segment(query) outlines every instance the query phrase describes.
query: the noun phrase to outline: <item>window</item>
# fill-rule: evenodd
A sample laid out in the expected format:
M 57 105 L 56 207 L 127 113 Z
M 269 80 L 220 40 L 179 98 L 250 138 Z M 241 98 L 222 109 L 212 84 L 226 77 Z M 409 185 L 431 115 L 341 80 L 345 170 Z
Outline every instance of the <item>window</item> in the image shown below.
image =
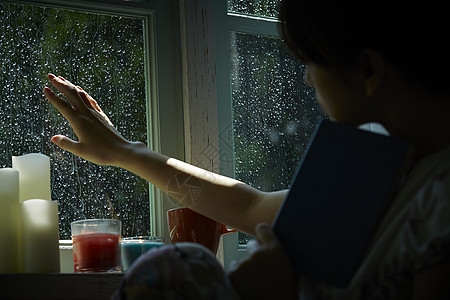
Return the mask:
M 1 96 L 0 109 L 0 167 L 11 167 L 11 156 L 35 152 L 43 153 L 51 157 L 51 175 L 52 199 L 59 201 L 60 239 L 70 239 L 70 222 L 84 218 L 118 218 L 123 221 L 123 236 L 161 234 L 161 195 L 144 180 L 131 173 L 118 168 L 98 166 L 59 149 L 50 142 L 50 137 L 58 133 L 74 138 L 74 134 L 65 120 L 44 98 L 42 90 L 48 83 L 46 76 L 49 72 L 63 76 L 74 83 L 81 86 L 95 98 L 118 129 L 127 139 L 147 142 L 149 147 L 159 151 L 180 138 L 182 130 L 175 124 L 159 123 L 159 113 L 166 114 L 181 119 L 176 103 L 180 98 L 179 84 L 171 72 L 177 71 L 171 42 L 160 39 L 177 26 L 163 23 L 172 12 L 167 3 L 110 1 L 105 5 L 80 1 L 53 1 L 51 6 L 44 6 L 38 1 L 31 5 L 11 2 L 0 2 L 0 70 Z M 159 140 L 159 132 L 170 131 L 172 139 Z M 159 86 L 167 85 L 166 77 L 171 77 L 171 90 L 161 90 Z M 180 158 L 179 147 L 174 147 L 167 154 Z M 161 73 L 156 60 L 157 53 L 162 53 L 158 61 L 166 67 Z M 160 106 L 158 99 L 161 94 L 170 100 Z M 157 25 L 160 31 L 154 32 Z
M 303 82 L 304 68 L 288 53 L 286 48 L 278 38 L 244 33 L 233 31 L 230 38 L 232 51 L 231 62 L 233 125 L 233 139 L 235 163 L 235 177 L 253 186 L 266 191 L 275 191 L 288 188 L 301 157 L 306 149 L 309 139 L 319 120 L 324 116 L 315 100 L 314 91 Z
M 227 20 L 230 52 L 230 62 L 231 102 L 225 105 L 232 107 L 229 115 L 218 115 L 222 120 L 227 119 L 222 129 L 231 131 L 226 136 L 231 137 L 220 145 L 224 153 L 223 157 L 233 157 L 233 169 L 222 169 L 236 178 L 257 188 L 267 191 L 274 191 L 288 188 L 298 164 L 308 144 L 311 135 L 320 119 L 325 117 L 316 101 L 313 89 L 304 83 L 304 68 L 290 53 L 279 38 L 276 22 L 278 1 L 238 1 L 228 0 Z M 241 234 L 239 244 L 246 244 L 248 236 Z M 222 102 L 228 101 L 223 97 Z
M 278 7 L 279 1 L 275 0 L 262 0 L 258 1 L 252 0 L 227 0 L 227 10 L 229 14 L 237 13 L 244 14 L 248 16 L 252 16 L 276 19 L 278 15 Z
M 247 0 L 243 1 L 223 0 L 215 9 L 215 35 L 228 38 L 216 39 L 216 44 L 219 120 L 220 165 L 222 174 L 234 177 L 259 189 L 266 191 L 273 191 L 288 188 L 299 163 L 319 120 L 326 117 L 322 112 L 316 101 L 313 89 L 304 83 L 304 68 L 291 54 L 280 39 L 277 20 L 278 2 L 274 0 L 260 1 Z M 235 241 L 227 239 L 234 246 L 226 245 L 225 265 L 245 253 L 245 245 L 250 236 L 240 233 Z M 228 11 L 225 15 L 219 11 Z
M 217 81 L 219 120 L 220 165 L 221 173 L 238 179 L 264 191 L 273 191 L 288 188 L 299 163 L 319 120 L 327 117 L 321 110 L 315 98 L 315 91 L 304 83 L 304 68 L 291 54 L 280 39 L 277 18 L 279 0 L 223 0 L 216 3 L 215 14 Z M 226 236 L 224 261 L 226 269 L 230 262 L 246 255 L 245 245 L 251 237 L 242 233 L 235 237 Z M 384 134 L 388 133 L 378 124 L 370 123 L 360 127 L 364 129 Z

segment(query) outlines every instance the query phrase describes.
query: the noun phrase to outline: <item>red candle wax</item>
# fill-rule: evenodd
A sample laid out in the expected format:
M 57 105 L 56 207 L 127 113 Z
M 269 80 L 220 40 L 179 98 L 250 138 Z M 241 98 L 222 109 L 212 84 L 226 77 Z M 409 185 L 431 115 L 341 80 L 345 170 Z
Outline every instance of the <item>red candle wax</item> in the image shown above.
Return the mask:
M 73 235 L 73 248 L 74 270 L 75 273 L 80 272 L 100 272 L 121 271 L 121 256 L 120 239 L 119 235 L 107 233 L 93 233 L 89 234 Z

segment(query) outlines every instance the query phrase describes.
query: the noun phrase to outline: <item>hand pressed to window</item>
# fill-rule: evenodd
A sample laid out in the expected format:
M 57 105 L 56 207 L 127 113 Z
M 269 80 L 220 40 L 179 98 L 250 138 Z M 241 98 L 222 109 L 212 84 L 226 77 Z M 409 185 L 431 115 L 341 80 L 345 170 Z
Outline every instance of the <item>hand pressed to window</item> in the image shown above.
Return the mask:
M 127 147 L 131 142 L 127 141 L 115 128 L 94 99 L 81 88 L 73 84 L 62 77 L 57 77 L 50 73 L 48 77 L 51 83 L 68 99 L 69 103 L 56 96 L 50 88 L 46 87 L 44 93 L 51 103 L 59 110 L 72 126 L 79 140 L 75 141 L 61 135 L 57 135 L 52 138 L 52 141 L 61 148 L 92 162 L 97 164 L 108 165 L 115 165 Z

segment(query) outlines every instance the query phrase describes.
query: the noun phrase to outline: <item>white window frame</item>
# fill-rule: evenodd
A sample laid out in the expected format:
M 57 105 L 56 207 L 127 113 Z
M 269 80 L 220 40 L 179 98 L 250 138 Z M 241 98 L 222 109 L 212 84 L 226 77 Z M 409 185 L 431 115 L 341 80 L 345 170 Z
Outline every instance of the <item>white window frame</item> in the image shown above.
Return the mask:
M 234 177 L 234 163 L 230 161 L 223 161 L 224 157 L 233 158 L 233 153 L 230 131 L 232 122 L 231 91 L 230 43 L 229 34 L 230 30 L 273 36 L 278 36 L 276 19 L 251 18 L 247 16 L 227 13 L 227 0 L 180 0 L 180 5 L 183 67 L 183 99 L 185 124 L 186 148 L 186 161 L 211 171 L 218 172 L 227 176 Z M 233 260 L 239 260 L 246 256 L 246 247 L 239 247 L 237 232 L 223 236 L 217 255 L 223 263 L 226 270 Z M 213 156 L 205 156 L 205 149 L 214 149 L 219 151 Z
M 217 83 L 219 135 L 219 141 L 221 157 L 228 158 L 234 157 L 232 135 L 232 102 L 231 79 L 231 57 L 230 32 L 234 31 L 239 32 L 266 36 L 275 37 L 280 37 L 278 27 L 279 21 L 274 18 L 264 18 L 234 13 L 228 13 L 227 4 L 227 0 L 215 1 L 214 15 L 215 19 L 215 34 L 216 38 L 215 42 L 216 52 Z M 227 270 L 230 263 L 235 260 L 241 260 L 247 256 L 245 245 L 239 245 L 238 234 L 232 234 L 228 236 L 224 236 L 224 265 Z M 221 174 L 235 178 L 235 168 L 234 161 L 228 161 L 224 164 L 221 164 Z

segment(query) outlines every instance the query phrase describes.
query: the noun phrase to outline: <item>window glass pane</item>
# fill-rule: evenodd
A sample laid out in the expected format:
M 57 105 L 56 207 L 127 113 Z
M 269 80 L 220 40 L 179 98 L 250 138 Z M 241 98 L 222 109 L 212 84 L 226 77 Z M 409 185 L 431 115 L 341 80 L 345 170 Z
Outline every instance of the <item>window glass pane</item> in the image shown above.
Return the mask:
M 320 119 L 325 117 L 315 99 L 315 94 L 313 89 L 304 83 L 304 67 L 297 62 L 278 38 L 235 32 L 231 32 L 232 58 L 232 95 L 235 167 L 236 178 L 257 188 L 267 191 L 274 191 L 288 188 L 302 156 L 308 144 L 311 135 Z M 241 234 L 240 243 L 245 243 L 248 236 Z
M 227 0 L 228 6 L 228 12 L 245 14 L 250 15 L 263 17 L 276 18 L 278 17 L 278 12 L 279 0 Z
M 43 87 L 49 84 L 46 77 L 49 72 L 63 76 L 74 83 L 81 86 L 96 99 L 118 129 L 127 139 L 147 141 L 147 133 L 143 23 L 142 19 L 17 4 L 0 3 L 0 86 L 0 167 L 11 167 L 11 156 L 39 152 L 51 156 L 51 176 L 52 198 L 59 202 L 60 239 L 70 239 L 70 222 L 81 218 L 108 218 L 117 217 L 123 221 L 123 235 L 150 234 L 149 188 L 147 182 L 130 173 L 117 168 L 94 165 L 59 149 L 49 141 L 54 134 L 63 134 L 75 139 L 74 134 L 65 120 L 46 100 L 42 92 Z

